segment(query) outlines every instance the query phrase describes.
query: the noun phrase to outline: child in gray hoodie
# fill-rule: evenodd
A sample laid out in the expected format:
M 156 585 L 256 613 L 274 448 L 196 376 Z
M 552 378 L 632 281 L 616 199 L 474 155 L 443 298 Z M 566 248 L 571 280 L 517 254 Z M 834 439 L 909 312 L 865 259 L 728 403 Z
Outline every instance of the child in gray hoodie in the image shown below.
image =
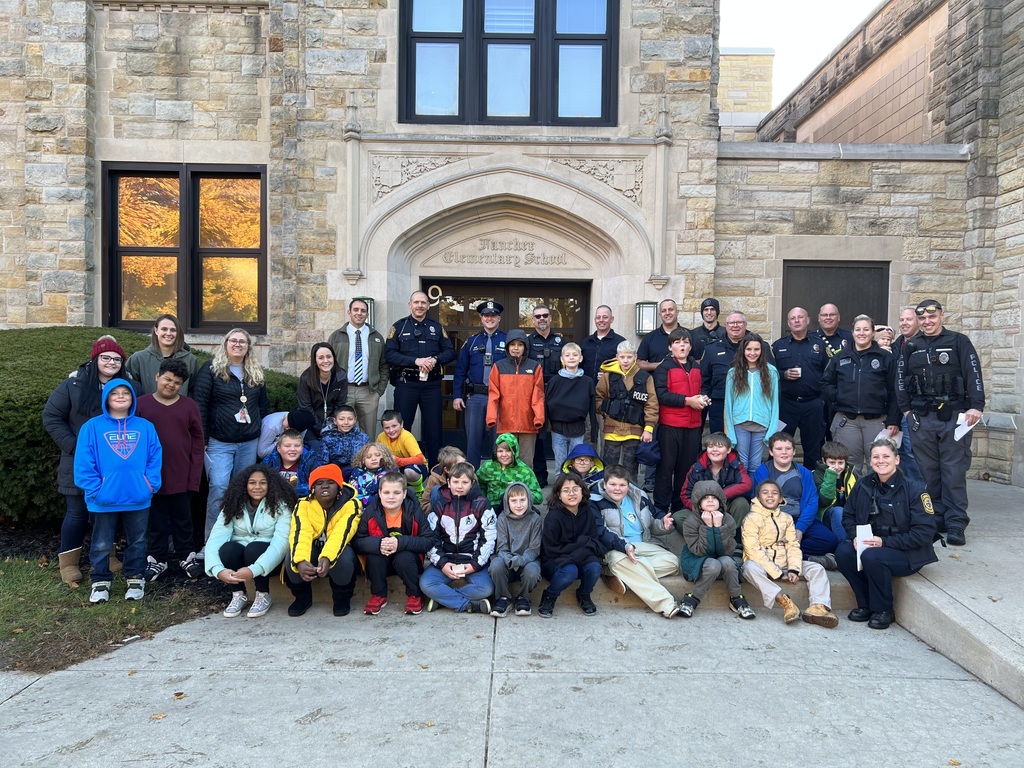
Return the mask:
M 513 482 L 508 485 L 503 498 L 503 513 L 498 517 L 496 529 L 496 552 L 489 566 L 489 573 L 494 586 L 495 605 L 490 615 L 505 618 L 514 605 L 516 616 L 529 616 L 532 610 L 529 596 L 538 583 L 541 575 L 539 557 L 541 545 L 542 523 L 540 514 L 533 508 L 530 489 L 523 482 Z M 510 584 L 513 580 L 520 583 L 514 596 Z

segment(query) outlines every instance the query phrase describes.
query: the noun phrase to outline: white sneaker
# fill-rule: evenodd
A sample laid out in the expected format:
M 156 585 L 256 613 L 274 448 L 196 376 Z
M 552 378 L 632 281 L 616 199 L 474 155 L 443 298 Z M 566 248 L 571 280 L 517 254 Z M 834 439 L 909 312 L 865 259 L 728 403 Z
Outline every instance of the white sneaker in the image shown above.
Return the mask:
M 223 616 L 227 618 L 234 618 L 240 615 L 243 609 L 248 602 L 248 598 L 245 591 L 237 591 L 232 593 L 232 597 L 230 603 L 224 611 Z
M 147 566 L 144 573 L 144 577 L 147 582 L 153 582 L 169 568 L 167 562 L 159 562 L 151 555 L 147 557 Z
M 131 578 L 127 580 L 128 588 L 125 595 L 125 600 L 142 600 L 144 596 L 146 582 L 144 578 Z
M 110 581 L 93 582 L 89 599 L 90 603 L 108 602 L 109 596 Z
M 266 614 L 270 609 L 272 605 L 272 600 L 269 593 L 256 591 L 253 603 L 247 614 L 247 618 L 257 618 Z

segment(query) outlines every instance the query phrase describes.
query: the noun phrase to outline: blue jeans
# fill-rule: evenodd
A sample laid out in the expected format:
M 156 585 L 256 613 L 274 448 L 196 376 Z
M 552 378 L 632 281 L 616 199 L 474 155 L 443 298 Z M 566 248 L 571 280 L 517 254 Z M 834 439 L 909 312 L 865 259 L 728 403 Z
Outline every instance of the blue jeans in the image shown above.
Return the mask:
M 438 567 L 428 566 L 420 578 L 420 588 L 426 597 L 449 608 L 460 612 L 468 609 L 470 601 L 489 597 L 493 592 L 493 585 L 488 570 L 474 571 L 465 578 L 465 584 L 459 588 L 451 586 L 453 580 L 448 578 Z
M 467 460 L 479 469 L 482 460 L 488 460 L 492 458 L 495 439 L 495 429 L 487 429 L 486 424 L 486 414 L 488 402 L 488 397 L 483 394 L 473 394 L 466 402 L 464 413 L 464 427 L 467 438 Z
M 735 427 L 736 439 L 736 449 L 739 459 L 749 473 L 761 465 L 764 452 L 764 438 L 767 430 L 749 431 L 740 427 Z
M 218 515 L 221 511 L 221 502 L 225 491 L 232 477 L 248 466 L 256 463 L 258 439 L 234 444 L 210 438 L 205 455 L 205 465 L 209 481 L 209 491 L 204 535 L 203 540 L 207 540 Z
M 111 581 L 112 575 L 109 566 L 109 557 L 114 547 L 114 539 L 119 519 L 123 527 L 127 543 L 123 558 L 123 569 L 126 578 L 143 577 L 146 565 L 147 535 L 149 507 L 140 510 L 104 513 L 91 513 L 92 533 L 91 547 L 89 555 L 92 568 L 91 582 Z
M 82 547 L 89 521 L 89 516 L 84 495 L 65 494 L 66 506 L 66 513 L 61 527 L 60 538 L 60 551 L 64 552 Z
M 571 563 L 556 567 L 548 563 L 542 564 L 542 574 L 549 580 L 549 585 L 546 590 L 548 594 L 557 597 L 576 580 L 580 579 L 580 586 L 578 590 L 579 594 L 590 595 L 600 576 L 602 567 L 599 561 L 593 561 L 585 564 L 581 567 Z
M 585 434 L 578 437 L 567 437 L 552 431 L 550 434 L 555 463 L 556 472 L 560 473 L 567 456 L 575 447 L 583 443 L 585 439 Z
M 841 542 L 846 540 L 847 536 L 842 524 L 842 519 L 844 507 L 834 506 L 826 512 L 827 517 L 824 521 L 839 540 Z

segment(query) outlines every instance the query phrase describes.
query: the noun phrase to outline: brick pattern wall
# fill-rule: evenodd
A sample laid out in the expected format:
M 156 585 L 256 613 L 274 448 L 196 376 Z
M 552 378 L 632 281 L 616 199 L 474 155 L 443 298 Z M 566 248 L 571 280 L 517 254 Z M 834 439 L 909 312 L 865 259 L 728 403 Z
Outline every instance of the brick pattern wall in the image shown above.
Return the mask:
M 772 80 L 774 56 L 767 54 L 721 54 L 720 59 L 720 78 L 718 92 L 718 109 L 723 112 L 755 112 L 768 113 L 772 107 Z

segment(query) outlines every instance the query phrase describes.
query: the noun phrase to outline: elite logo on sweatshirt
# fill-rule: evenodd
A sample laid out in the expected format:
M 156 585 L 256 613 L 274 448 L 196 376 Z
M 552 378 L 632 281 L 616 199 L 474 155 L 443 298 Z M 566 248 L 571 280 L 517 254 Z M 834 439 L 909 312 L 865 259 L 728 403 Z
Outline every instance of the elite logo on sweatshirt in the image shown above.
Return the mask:
M 133 453 L 140 441 L 140 433 L 137 431 L 113 431 L 104 433 L 103 436 L 111 450 L 122 459 L 128 459 Z

